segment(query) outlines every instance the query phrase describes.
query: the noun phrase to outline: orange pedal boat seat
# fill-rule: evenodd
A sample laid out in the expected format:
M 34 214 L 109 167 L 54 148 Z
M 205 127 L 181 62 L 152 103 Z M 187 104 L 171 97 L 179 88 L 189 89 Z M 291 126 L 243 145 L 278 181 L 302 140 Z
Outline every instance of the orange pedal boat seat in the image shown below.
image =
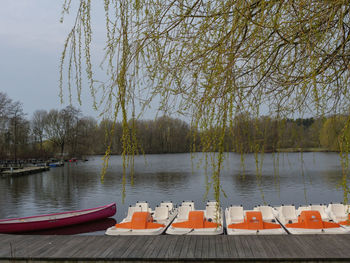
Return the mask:
M 155 223 L 153 222 L 153 218 L 150 213 L 151 212 L 134 212 L 132 216 L 132 220 L 130 222 L 120 223 L 115 225 L 116 228 L 137 229 L 154 229 L 162 227 L 166 227 L 165 226 L 164 224 Z
M 288 228 L 296 228 L 315 229 L 336 228 L 340 227 L 340 224 L 332 222 L 323 221 L 319 212 L 320 211 L 315 211 L 311 210 L 313 211 L 302 211 L 299 217 L 298 218 L 298 222 L 296 223 L 286 224 L 287 229 Z
M 259 230 L 270 229 L 277 229 L 282 227 L 279 224 L 275 223 L 264 222 L 263 220 L 261 211 L 246 211 L 246 216 L 243 223 L 238 223 L 230 224 L 227 228 L 236 229 Z
M 217 228 L 219 225 L 216 223 L 207 221 L 204 217 L 204 211 L 190 211 L 189 214 L 188 221 L 173 223 L 172 226 L 178 228 L 190 228 L 194 229 L 207 228 Z
M 339 222 L 339 224 L 343 225 L 350 226 L 350 214 L 348 214 L 348 219 L 344 221 Z

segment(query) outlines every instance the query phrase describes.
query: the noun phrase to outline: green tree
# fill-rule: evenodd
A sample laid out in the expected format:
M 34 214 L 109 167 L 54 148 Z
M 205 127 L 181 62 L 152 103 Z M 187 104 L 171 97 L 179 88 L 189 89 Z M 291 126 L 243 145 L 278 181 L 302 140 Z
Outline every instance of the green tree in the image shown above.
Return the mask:
M 348 127 L 344 132 L 344 126 L 348 120 L 348 116 L 333 116 L 328 118 L 324 123 L 320 133 L 320 142 L 322 146 L 327 148 L 332 151 L 339 151 L 348 152 L 350 148 L 349 142 L 350 140 L 350 130 Z

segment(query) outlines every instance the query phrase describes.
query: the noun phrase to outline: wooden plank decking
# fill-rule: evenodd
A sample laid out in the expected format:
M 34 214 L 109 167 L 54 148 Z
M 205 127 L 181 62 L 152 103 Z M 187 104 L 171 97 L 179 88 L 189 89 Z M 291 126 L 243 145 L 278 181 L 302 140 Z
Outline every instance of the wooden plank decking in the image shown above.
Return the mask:
M 126 236 L 122 237 L 110 236 L 50 236 L 28 235 L 0 235 L 0 262 L 20 261 L 33 262 L 38 261 L 42 262 L 48 261 L 83 262 L 88 261 L 98 262 L 127 261 L 200 261 L 272 262 L 282 262 L 303 261 L 324 262 L 328 261 L 341 262 L 350 262 L 350 235 L 312 235 L 298 236 L 294 235 L 276 236 L 173 236 L 166 235 L 156 236 Z
M 45 171 L 47 171 L 51 168 L 47 166 L 43 166 L 41 167 L 24 167 L 19 169 L 7 170 L 1 172 L 0 175 L 5 176 L 20 176 L 25 175 L 42 172 Z

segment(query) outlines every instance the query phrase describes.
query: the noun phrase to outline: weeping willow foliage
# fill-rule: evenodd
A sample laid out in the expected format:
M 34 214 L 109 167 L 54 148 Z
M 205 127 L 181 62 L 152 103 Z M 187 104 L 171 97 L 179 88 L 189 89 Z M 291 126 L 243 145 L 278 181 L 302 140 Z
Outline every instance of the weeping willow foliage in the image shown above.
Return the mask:
M 235 117 L 245 112 L 258 116 L 264 111 L 278 119 L 295 114 L 311 113 L 317 115 L 342 112 L 347 112 L 349 108 L 349 90 L 350 30 L 349 17 L 350 1 L 340 0 L 302 0 L 298 1 L 250 0 L 223 1 L 217 0 L 104 0 L 106 38 L 104 64 L 109 80 L 98 82 L 94 79 L 90 53 L 92 40 L 91 14 L 93 10 L 91 0 L 81 0 L 77 8 L 73 7 L 70 0 L 65 0 L 62 10 L 62 17 L 70 11 L 76 12 L 76 19 L 67 37 L 61 59 L 60 78 L 60 88 L 67 86 L 70 94 L 74 85 L 80 97 L 83 74 L 88 78 L 90 91 L 101 114 L 112 114 L 115 120 L 121 119 L 123 124 L 123 146 L 124 170 L 132 160 L 128 158 L 139 151 L 132 121 L 138 116 L 135 105 L 141 104 L 141 114 L 155 99 L 160 101 L 159 110 L 166 113 L 174 113 L 191 116 L 192 130 L 204 131 L 201 136 L 202 149 L 206 152 L 217 152 L 212 181 L 215 197 L 219 202 L 220 192 L 220 176 L 225 152 L 224 135 L 233 131 Z M 249 143 L 255 152 L 263 152 L 264 148 L 252 138 Z M 348 163 L 346 155 L 341 154 L 346 168 Z M 109 149 L 106 150 L 105 168 L 108 163 Z M 340 144 L 349 143 L 340 135 Z M 256 156 L 257 170 L 261 169 Z M 342 178 L 346 184 L 346 173 Z M 235 144 L 239 146 L 241 142 L 236 140 Z M 260 183 L 262 174 L 258 173 Z M 98 100 L 96 94 L 102 94 Z

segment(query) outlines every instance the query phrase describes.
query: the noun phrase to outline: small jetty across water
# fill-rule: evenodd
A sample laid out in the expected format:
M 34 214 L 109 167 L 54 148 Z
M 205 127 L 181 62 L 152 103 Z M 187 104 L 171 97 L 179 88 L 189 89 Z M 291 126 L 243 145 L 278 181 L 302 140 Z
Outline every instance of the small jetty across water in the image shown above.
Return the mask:
M 50 169 L 50 167 L 46 166 L 34 167 L 34 166 L 32 167 L 24 167 L 15 169 L 11 168 L 0 171 L 0 175 L 3 176 L 18 176 L 31 174 L 41 172 L 46 171 Z
M 152 236 L 50 236 L 28 235 L 8 235 L 0 234 L 0 262 L 52 262 L 56 261 L 73 262 L 119 262 L 123 261 L 146 262 L 162 262 L 166 261 L 173 262 L 193 261 L 230 262 L 332 262 L 350 262 L 350 235 L 291 235 L 229 236 L 225 235 L 211 236 L 172 236 L 168 235 Z

